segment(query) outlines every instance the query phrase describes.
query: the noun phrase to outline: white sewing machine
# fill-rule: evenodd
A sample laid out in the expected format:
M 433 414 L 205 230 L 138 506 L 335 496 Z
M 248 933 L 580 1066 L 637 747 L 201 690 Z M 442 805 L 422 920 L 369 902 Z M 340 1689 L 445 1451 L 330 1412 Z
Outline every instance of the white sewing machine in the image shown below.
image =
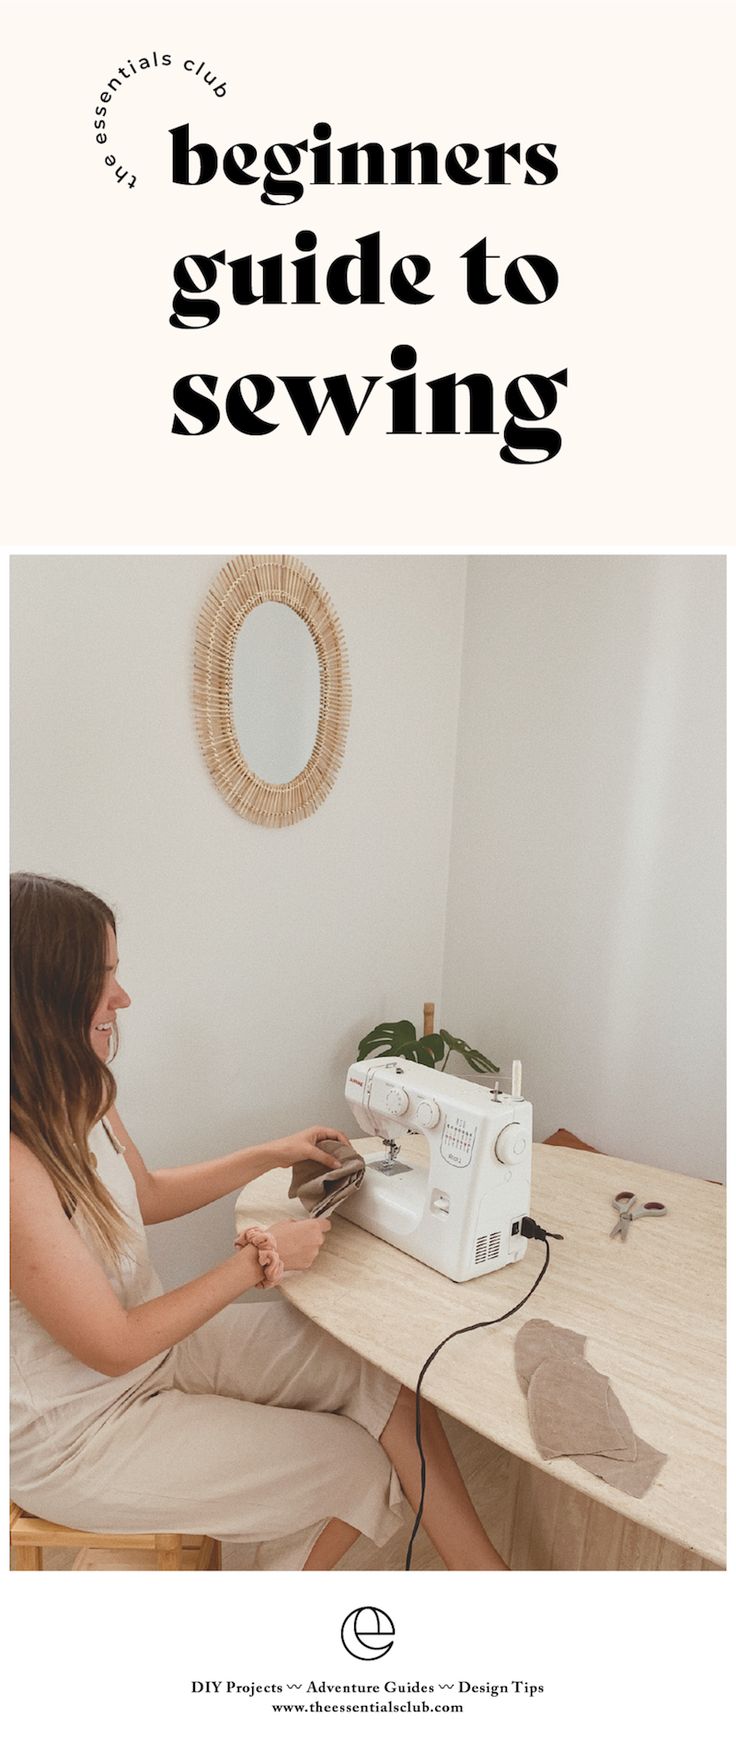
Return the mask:
M 383 1139 L 388 1147 L 367 1155 L 364 1182 L 340 1208 L 345 1217 L 459 1283 L 521 1259 L 528 1248 L 520 1226 L 530 1207 L 532 1144 L 532 1107 L 521 1096 L 521 1064 L 515 1064 L 510 1095 L 398 1058 L 352 1063 L 347 1075 L 345 1096 L 363 1132 Z M 421 1131 L 430 1146 L 427 1166 L 402 1158 L 396 1132 Z

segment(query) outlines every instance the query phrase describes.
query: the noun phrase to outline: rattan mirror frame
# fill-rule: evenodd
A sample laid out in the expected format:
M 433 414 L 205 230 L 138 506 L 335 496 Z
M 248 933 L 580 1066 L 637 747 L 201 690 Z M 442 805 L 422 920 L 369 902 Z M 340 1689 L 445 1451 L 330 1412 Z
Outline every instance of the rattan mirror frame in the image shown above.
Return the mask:
M 262 826 L 284 827 L 307 817 L 318 809 L 333 786 L 344 754 L 350 711 L 350 680 L 345 639 L 335 609 L 317 577 L 303 562 L 291 555 L 238 556 L 222 566 L 203 604 L 196 627 L 193 696 L 197 734 L 209 771 L 225 801 L 240 815 Z M 302 771 L 287 783 L 273 783 L 259 777 L 246 762 L 235 731 L 232 712 L 232 680 L 234 643 L 250 610 L 267 601 L 289 606 L 306 623 L 316 646 L 320 676 L 320 701 L 318 725 L 312 754 Z

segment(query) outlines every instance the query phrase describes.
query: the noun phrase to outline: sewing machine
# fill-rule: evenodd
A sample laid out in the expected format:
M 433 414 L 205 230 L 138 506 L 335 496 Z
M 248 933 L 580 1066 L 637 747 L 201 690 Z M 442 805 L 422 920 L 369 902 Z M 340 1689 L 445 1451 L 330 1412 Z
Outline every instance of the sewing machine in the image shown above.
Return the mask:
M 344 1217 L 460 1283 L 520 1260 L 527 1250 L 520 1224 L 530 1209 L 532 1145 L 532 1107 L 521 1096 L 521 1065 L 514 1064 L 511 1093 L 501 1093 L 398 1057 L 352 1063 L 347 1075 L 345 1096 L 362 1131 L 383 1140 L 385 1148 L 367 1155 L 364 1182 L 340 1208 Z M 422 1132 L 430 1147 L 427 1167 L 403 1161 L 396 1133 Z

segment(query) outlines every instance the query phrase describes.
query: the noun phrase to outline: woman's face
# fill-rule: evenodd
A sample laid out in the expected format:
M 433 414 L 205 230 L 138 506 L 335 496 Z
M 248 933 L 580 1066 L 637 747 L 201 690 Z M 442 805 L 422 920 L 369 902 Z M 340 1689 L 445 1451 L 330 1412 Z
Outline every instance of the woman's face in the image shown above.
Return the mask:
M 103 988 L 92 1019 L 90 1037 L 93 1050 L 101 1060 L 107 1061 L 117 1010 L 129 1006 L 131 999 L 119 983 L 117 977 L 118 962 L 116 936 L 109 923 L 106 928 L 107 935 L 106 961 Z

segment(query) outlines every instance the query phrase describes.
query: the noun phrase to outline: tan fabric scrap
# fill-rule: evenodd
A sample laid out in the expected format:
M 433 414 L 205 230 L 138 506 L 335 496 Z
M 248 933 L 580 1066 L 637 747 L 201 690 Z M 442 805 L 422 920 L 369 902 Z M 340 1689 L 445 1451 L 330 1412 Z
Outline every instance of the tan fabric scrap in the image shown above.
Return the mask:
M 569 1328 L 558 1327 L 547 1320 L 528 1320 L 518 1333 L 515 1342 L 515 1365 L 518 1379 L 523 1391 L 527 1394 L 531 1376 L 542 1361 L 548 1359 L 553 1355 L 583 1356 L 586 1340 L 583 1335 Z
M 515 1341 L 515 1365 L 520 1385 L 529 1398 L 530 1431 L 543 1458 L 570 1457 L 579 1466 L 630 1496 L 640 1499 L 654 1482 L 668 1456 L 638 1438 L 607 1377 L 600 1375 L 584 1360 L 585 1337 L 569 1328 L 559 1327 L 548 1321 L 531 1320 L 520 1329 Z
M 575 1455 L 575 1463 L 612 1485 L 635 1498 L 641 1498 L 655 1480 L 668 1456 L 636 1437 L 636 1455 L 631 1463 L 607 1458 L 601 1455 Z
M 600 1454 L 612 1459 L 632 1461 L 636 1455 L 636 1440 L 621 1406 L 615 1400 L 616 1412 L 612 1414 L 610 1402 L 614 1397 L 609 1380 L 579 1356 L 552 1356 L 537 1367 L 530 1381 L 528 1397 L 530 1428 L 539 1452 L 547 1459 L 570 1456 Z
M 336 1209 L 362 1182 L 365 1172 L 365 1160 L 349 1146 L 334 1140 L 327 1140 L 319 1146 L 327 1153 L 335 1156 L 336 1170 L 332 1172 L 313 1160 L 305 1160 L 293 1165 L 288 1197 L 299 1199 L 309 1215 L 327 1214 Z

